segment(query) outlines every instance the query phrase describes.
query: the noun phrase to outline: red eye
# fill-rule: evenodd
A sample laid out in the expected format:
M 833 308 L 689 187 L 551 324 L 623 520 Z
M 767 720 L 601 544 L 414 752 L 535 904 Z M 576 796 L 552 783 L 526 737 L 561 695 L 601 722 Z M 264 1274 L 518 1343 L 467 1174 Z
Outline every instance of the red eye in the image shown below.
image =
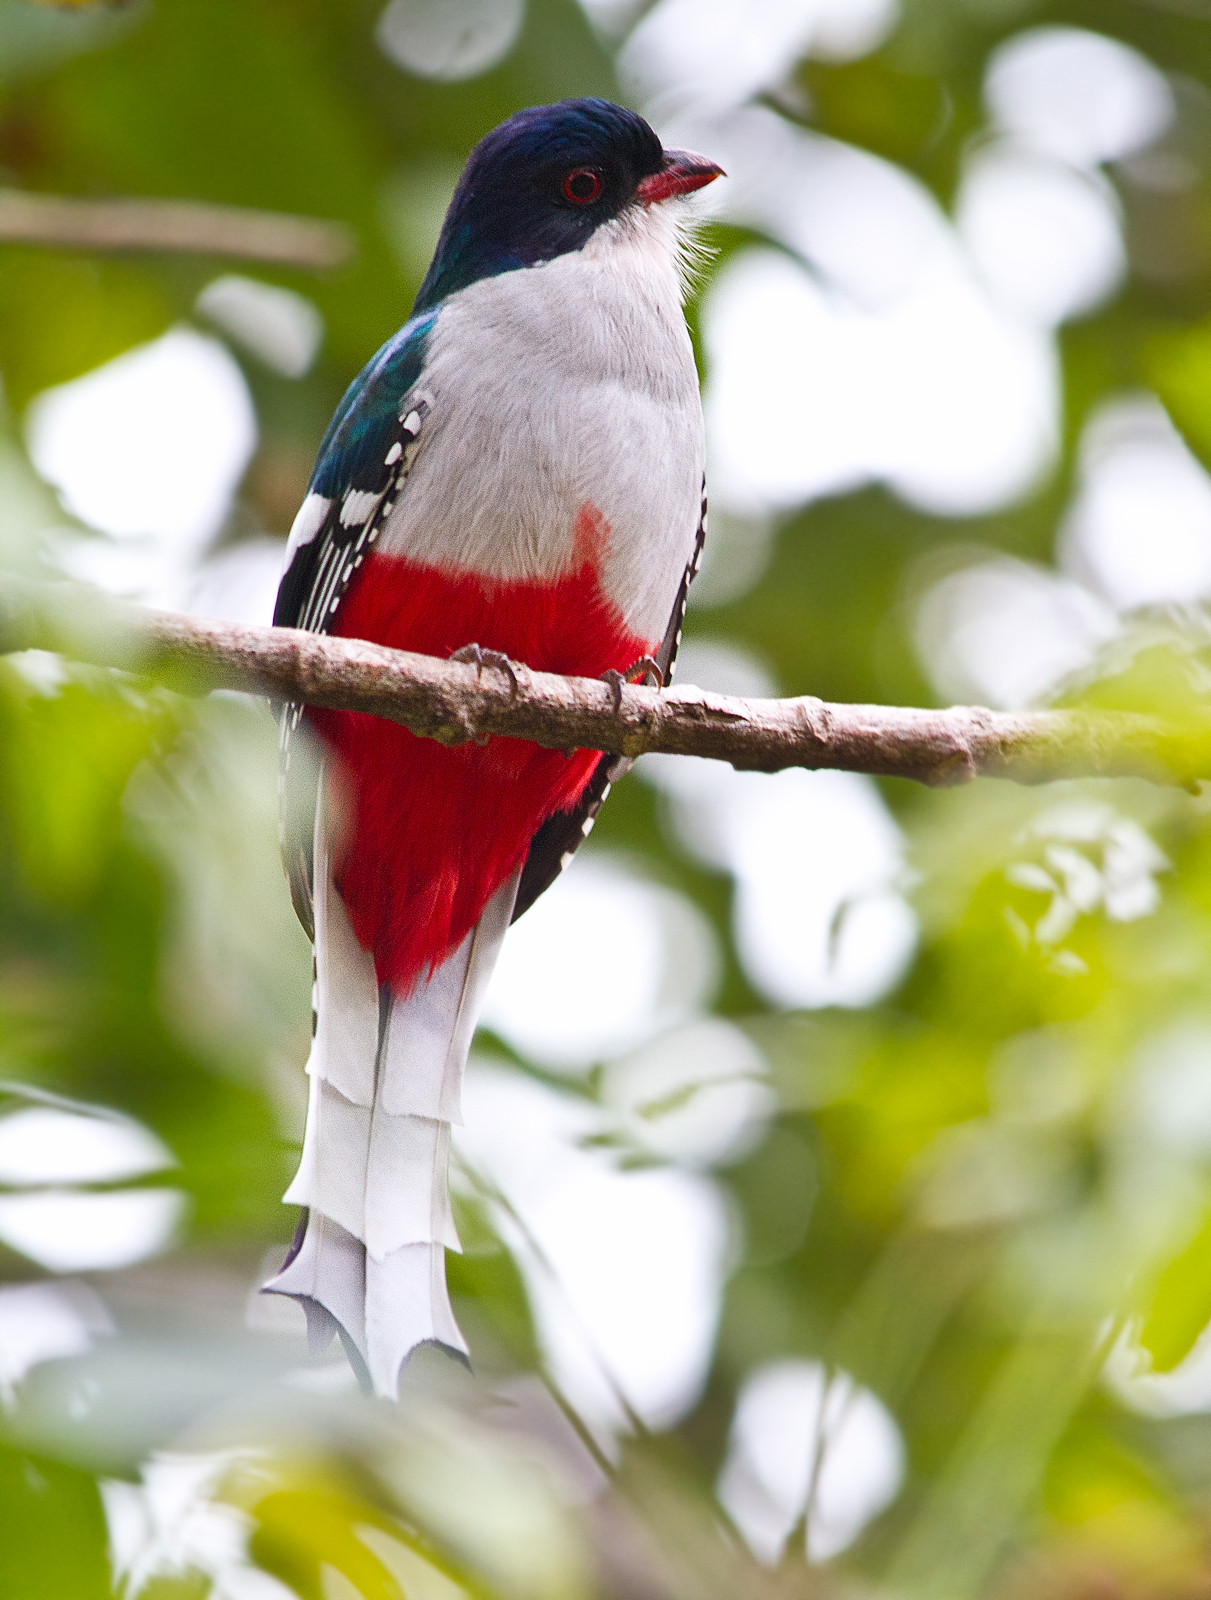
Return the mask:
M 590 204 L 601 196 L 602 186 L 600 175 L 591 168 L 580 168 L 569 172 L 563 181 L 563 194 L 566 199 L 576 204 L 583 205 Z

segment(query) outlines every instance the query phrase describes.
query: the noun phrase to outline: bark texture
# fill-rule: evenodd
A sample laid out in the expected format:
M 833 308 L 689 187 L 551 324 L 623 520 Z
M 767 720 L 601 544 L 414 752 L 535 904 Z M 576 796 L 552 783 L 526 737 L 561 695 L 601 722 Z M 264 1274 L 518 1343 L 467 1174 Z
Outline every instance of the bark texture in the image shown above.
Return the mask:
M 1031 784 L 1063 778 L 1129 776 L 1190 785 L 1211 774 L 1211 717 L 1200 714 L 1179 721 L 1129 712 L 1058 710 L 998 712 L 978 707 L 931 709 L 828 703 L 812 697 L 740 700 L 688 686 L 662 690 L 540 673 L 517 664 L 514 674 L 296 630 L 226 623 L 128 606 L 70 585 L 38 584 L 7 578 L 0 583 L 0 651 L 45 648 L 77 660 L 154 677 L 188 693 L 223 688 L 381 716 L 448 745 L 493 736 L 520 737 L 554 749 L 592 748 L 630 756 L 660 752 L 723 760 L 739 769 L 771 772 L 796 767 L 898 776 L 941 787 L 991 775 Z

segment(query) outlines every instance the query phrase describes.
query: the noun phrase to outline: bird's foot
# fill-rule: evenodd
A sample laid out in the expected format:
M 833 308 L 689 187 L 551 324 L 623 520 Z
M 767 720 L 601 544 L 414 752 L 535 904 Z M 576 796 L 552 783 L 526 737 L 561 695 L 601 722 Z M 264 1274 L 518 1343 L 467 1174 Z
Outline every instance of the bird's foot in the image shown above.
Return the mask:
M 504 653 L 482 647 L 477 643 L 469 643 L 451 653 L 448 659 L 476 666 L 478 679 L 482 677 L 485 666 L 495 668 L 501 671 L 508 677 L 510 684 L 510 699 L 516 699 L 520 690 L 520 686 L 515 663 Z
M 625 684 L 642 685 L 659 689 L 663 686 L 663 673 L 657 662 L 648 655 L 637 659 L 623 672 L 611 668 L 600 675 L 601 680 L 607 682 L 612 690 L 615 714 L 620 712 L 622 704 L 622 689 Z

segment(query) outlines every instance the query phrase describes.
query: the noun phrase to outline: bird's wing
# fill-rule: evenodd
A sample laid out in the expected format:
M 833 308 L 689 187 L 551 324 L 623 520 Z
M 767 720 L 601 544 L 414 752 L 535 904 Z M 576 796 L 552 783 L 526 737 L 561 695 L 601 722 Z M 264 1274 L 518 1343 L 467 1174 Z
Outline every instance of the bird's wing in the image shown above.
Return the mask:
M 309 491 L 292 529 L 273 619 L 274 625 L 329 632 L 348 585 L 396 503 L 420 444 L 431 400 L 418 386 L 424 364 L 426 344 L 438 313 L 432 312 L 409 323 L 379 351 L 346 392 L 321 445 Z M 292 702 L 281 708 L 280 757 L 282 851 L 295 910 L 310 935 L 313 931 L 313 860 L 315 773 L 298 760 L 296 734 L 304 707 Z
M 514 921 L 554 882 L 593 827 L 598 812 L 612 787 L 634 764 L 629 758 L 606 753 L 595 767 L 592 777 L 574 810 L 553 814 L 535 833 L 523 868 L 513 914 Z M 689 588 L 699 568 L 707 532 L 707 497 L 704 481 L 699 522 L 693 552 L 683 574 L 665 634 L 655 657 L 665 686 L 671 681 L 687 607 Z

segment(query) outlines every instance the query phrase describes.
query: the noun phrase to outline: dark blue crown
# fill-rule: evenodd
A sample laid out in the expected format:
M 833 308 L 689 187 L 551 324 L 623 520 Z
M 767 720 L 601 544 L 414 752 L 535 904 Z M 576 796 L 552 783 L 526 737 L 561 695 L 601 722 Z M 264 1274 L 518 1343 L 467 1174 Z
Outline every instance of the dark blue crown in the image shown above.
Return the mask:
M 637 114 L 601 99 L 577 99 L 522 110 L 488 134 L 473 150 L 452 199 L 433 260 L 414 307 L 414 316 L 472 282 L 581 249 L 601 224 L 614 218 L 634 196 L 638 183 L 660 170 L 664 160 L 660 140 L 645 120 Z M 594 174 L 600 187 L 589 202 L 567 192 L 568 177 L 582 168 Z

